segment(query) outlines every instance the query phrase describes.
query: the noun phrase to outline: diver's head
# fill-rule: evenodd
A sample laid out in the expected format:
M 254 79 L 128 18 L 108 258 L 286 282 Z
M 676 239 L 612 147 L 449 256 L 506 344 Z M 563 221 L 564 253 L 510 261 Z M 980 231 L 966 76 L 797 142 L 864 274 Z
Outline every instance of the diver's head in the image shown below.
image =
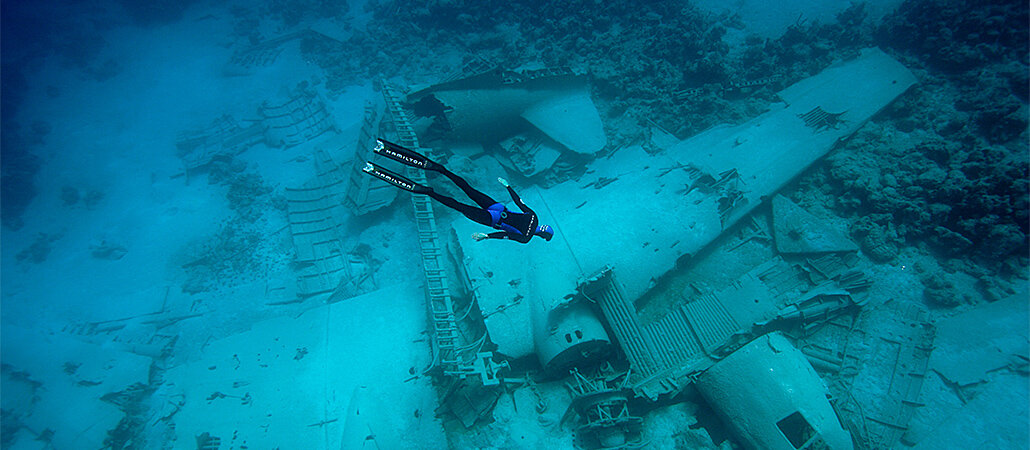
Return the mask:
M 551 240 L 554 234 L 553 228 L 548 225 L 540 225 L 535 230 L 534 234 L 543 238 L 547 241 Z

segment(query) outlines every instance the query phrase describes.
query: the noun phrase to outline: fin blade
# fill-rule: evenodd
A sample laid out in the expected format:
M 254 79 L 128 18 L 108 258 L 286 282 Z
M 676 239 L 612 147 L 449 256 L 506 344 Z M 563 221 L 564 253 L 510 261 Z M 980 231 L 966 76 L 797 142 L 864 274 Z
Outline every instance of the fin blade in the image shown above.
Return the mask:
M 362 170 L 366 173 L 398 188 L 411 192 L 422 194 L 428 193 L 430 189 L 407 178 L 371 162 L 367 162 Z

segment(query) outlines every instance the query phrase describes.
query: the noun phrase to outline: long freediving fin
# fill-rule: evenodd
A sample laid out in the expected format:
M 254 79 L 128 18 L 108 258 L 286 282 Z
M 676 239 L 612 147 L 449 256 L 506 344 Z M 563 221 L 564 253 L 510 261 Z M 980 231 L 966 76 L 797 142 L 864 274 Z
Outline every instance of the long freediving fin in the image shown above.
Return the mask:
M 374 150 L 375 152 L 388 158 L 410 166 L 432 171 L 440 171 L 443 166 L 431 160 L 425 156 L 415 151 L 399 145 L 392 143 L 381 138 L 378 138 Z
M 427 194 L 433 191 L 431 188 L 412 181 L 407 178 L 373 163 L 367 162 L 363 169 L 364 172 L 375 177 L 404 190 L 418 194 Z

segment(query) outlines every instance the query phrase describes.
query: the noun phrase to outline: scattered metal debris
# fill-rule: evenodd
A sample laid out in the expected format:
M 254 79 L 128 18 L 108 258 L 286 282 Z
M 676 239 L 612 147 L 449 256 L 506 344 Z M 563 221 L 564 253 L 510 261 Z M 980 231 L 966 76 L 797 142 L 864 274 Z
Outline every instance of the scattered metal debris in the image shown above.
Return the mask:
M 930 354 L 933 349 L 934 327 L 929 322 L 927 310 L 917 305 L 893 302 L 879 307 L 884 309 L 877 317 L 887 320 L 878 320 L 875 326 L 861 328 L 856 336 L 849 336 L 847 341 L 867 347 L 853 369 L 841 372 L 837 379 L 837 397 L 845 400 L 837 407 L 855 426 L 851 428 L 858 441 L 868 448 L 894 448 L 908 429 L 908 423 L 920 405 L 919 396 L 928 368 Z M 868 377 L 891 380 L 884 395 L 877 395 L 877 399 L 856 399 L 852 392 L 852 385 Z M 843 368 L 850 364 L 845 359 Z M 821 342 L 831 341 L 822 338 Z
M 518 172 L 527 177 L 531 177 L 548 169 L 561 157 L 561 150 L 552 145 L 541 135 L 533 133 L 524 133 L 504 140 L 498 144 L 506 152 L 499 160 L 502 164 Z
M 323 99 L 307 82 L 301 82 L 294 89 L 283 92 L 278 100 L 265 100 L 258 110 L 264 119 L 265 131 L 265 140 L 269 145 L 279 147 L 290 147 L 310 140 L 328 131 L 333 130 L 335 126 Z
M 204 129 L 180 133 L 176 143 L 179 155 L 182 159 L 186 170 L 187 178 L 192 171 L 206 167 L 212 162 L 218 160 L 226 161 L 248 149 L 262 140 L 265 127 L 259 120 L 245 127 L 240 125 L 232 116 L 226 114 L 212 121 L 211 125 Z
M 490 70 L 466 78 L 443 82 L 407 94 L 407 100 L 419 116 L 433 118 L 435 130 L 444 138 L 470 142 L 498 142 L 527 131 L 526 124 L 531 126 L 573 153 L 592 155 L 602 150 L 608 143 L 599 114 L 590 97 L 585 78 L 576 74 L 569 69 L 563 67 L 518 72 L 501 70 Z
M 703 86 L 684 89 L 673 92 L 672 97 L 674 100 L 680 102 L 699 98 L 708 93 L 722 95 L 733 92 L 745 92 L 757 87 L 769 85 L 782 80 L 782 75 L 777 74 L 770 76 L 744 81 L 734 81 L 725 85 L 716 83 Z
M 441 406 L 436 410 L 437 415 L 448 413 L 452 414 L 467 428 L 472 427 L 475 423 L 489 414 L 504 391 L 497 386 L 485 386 L 481 384 L 453 378 L 448 380 L 448 388 L 441 396 Z
M 322 421 L 308 425 L 308 427 L 322 427 L 324 426 L 338 421 L 340 419 L 334 418 L 332 419 L 322 420 Z
M 315 156 L 316 177 L 300 188 L 286 188 L 285 193 L 287 201 L 288 217 L 295 250 L 295 269 L 298 273 L 298 294 L 302 299 L 320 295 L 330 296 L 336 291 L 347 274 L 347 265 L 341 231 L 345 212 L 342 203 L 342 193 L 345 176 L 341 167 L 326 150 L 317 150 Z
M 94 258 L 108 260 L 118 260 L 125 256 L 128 251 L 124 246 L 108 242 L 105 240 L 101 240 L 97 243 L 90 245 L 90 253 Z
M 812 214 L 782 195 L 776 195 L 771 202 L 773 231 L 777 251 L 782 254 L 806 254 L 851 251 L 858 251 L 858 245 L 853 242 L 843 230 L 837 228 Z
M 272 65 L 286 48 L 286 44 L 295 40 L 308 39 L 322 39 L 328 41 L 341 42 L 338 38 L 330 36 L 331 32 L 327 31 L 320 32 L 310 29 L 303 29 L 266 40 L 248 47 L 236 49 L 224 69 L 225 74 L 233 76 L 240 76 L 249 74 L 256 69 Z
M 843 428 L 833 408 L 827 400 L 827 388 L 808 363 L 803 354 L 778 332 L 759 337 L 731 354 L 697 376 L 697 389 L 746 447 L 775 450 L 791 450 L 804 448 L 841 449 L 853 449 L 851 437 Z
M 836 113 L 828 113 L 819 106 L 813 107 L 813 109 L 806 113 L 798 115 L 804 122 L 806 126 L 813 128 L 818 132 L 828 129 L 836 129 L 840 124 L 844 122 L 841 118 L 846 112 Z
M 197 450 L 219 450 L 221 443 L 221 438 L 211 435 L 207 432 L 204 433 L 196 437 Z
M 384 121 L 385 107 L 378 102 L 366 102 L 362 126 L 360 130 L 356 146 L 355 159 L 348 178 L 344 200 L 349 210 L 352 214 L 360 216 L 380 209 L 391 204 L 398 194 L 398 190 L 391 186 L 361 174 L 361 170 L 367 160 L 378 164 L 382 156 L 373 151 L 376 141 L 376 137 L 380 135 Z
M 581 423 L 576 427 L 575 436 L 577 445 L 586 449 L 624 449 L 643 448 L 646 444 L 639 435 L 643 418 L 630 414 L 629 401 L 633 392 L 627 387 L 628 373 L 617 374 L 608 366 L 589 379 L 576 370 L 571 371 L 572 380 L 565 384 L 574 397 L 562 421 L 565 422 L 574 411 Z

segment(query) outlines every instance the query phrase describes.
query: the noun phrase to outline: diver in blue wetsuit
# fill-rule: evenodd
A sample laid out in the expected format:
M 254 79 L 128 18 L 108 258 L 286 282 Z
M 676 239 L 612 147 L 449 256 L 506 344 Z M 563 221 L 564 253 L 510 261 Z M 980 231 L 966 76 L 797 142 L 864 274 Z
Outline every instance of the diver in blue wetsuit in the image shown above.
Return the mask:
M 490 238 L 495 239 L 508 239 L 527 244 L 533 236 L 538 236 L 550 241 L 554 233 L 550 226 L 539 224 L 537 214 L 523 203 L 521 199 L 503 178 L 497 178 L 508 191 L 513 200 L 522 212 L 509 211 L 505 206 L 471 187 L 465 180 L 449 171 L 443 166 L 412 150 L 379 138 L 374 151 L 383 156 L 413 167 L 441 173 L 452 181 L 478 206 L 463 204 L 450 197 L 436 193 L 431 187 L 421 185 L 368 161 L 363 171 L 402 189 L 418 194 L 427 195 L 441 203 L 461 213 L 473 221 L 500 230 L 489 234 L 483 233 L 475 233 L 471 236 L 477 241 Z

